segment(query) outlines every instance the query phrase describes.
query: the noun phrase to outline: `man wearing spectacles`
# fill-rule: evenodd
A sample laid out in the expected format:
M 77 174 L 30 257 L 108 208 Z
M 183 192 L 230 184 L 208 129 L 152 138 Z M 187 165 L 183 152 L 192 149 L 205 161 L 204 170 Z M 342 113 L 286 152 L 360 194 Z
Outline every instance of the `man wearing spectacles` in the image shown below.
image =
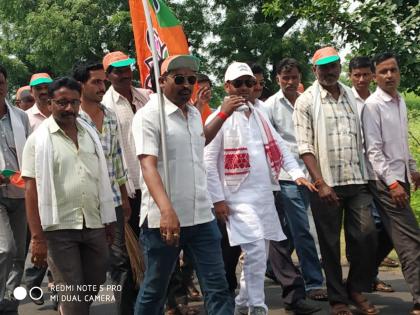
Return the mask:
M 279 189 L 277 178 L 281 168 L 285 169 L 299 185 L 304 185 L 311 189 L 315 188 L 306 180 L 298 165 L 264 114 L 253 104 L 256 79 L 250 67 L 246 63 L 233 62 L 227 69 L 225 75 L 225 90 L 229 95 L 229 99 L 238 99 L 243 105 L 225 123 L 214 139 L 205 149 L 205 158 L 209 190 L 218 220 L 225 223 L 230 245 L 235 246 L 239 245 L 244 253 L 244 262 L 240 280 L 240 290 L 238 295 L 235 299 L 235 315 L 249 314 L 254 315 L 267 315 L 268 311 L 264 295 L 264 283 L 269 240 L 279 241 L 285 239 L 275 207 L 274 197 L 272 192 Z M 215 116 L 224 116 L 223 108 L 218 112 L 209 117 L 209 121 Z
M 18 89 L 16 93 L 15 103 L 17 107 L 18 107 L 25 111 L 32 107 L 34 105 L 35 101 L 34 97 L 32 96 L 30 86 L 23 86 Z
M 145 278 L 138 296 L 135 309 L 135 315 L 162 315 L 168 283 L 177 261 L 181 249 L 192 258 L 205 300 L 206 310 L 209 315 L 231 315 L 233 311 L 233 303 L 225 277 L 220 242 L 220 235 L 211 209 L 203 158 L 204 145 L 211 141 L 225 120 L 217 116 L 203 129 L 200 112 L 189 103 L 199 64 L 195 57 L 188 55 L 169 56 L 162 64 L 159 82 L 162 90 L 165 109 L 167 147 L 170 185 L 171 189 L 170 195 L 165 191 L 162 180 L 163 166 L 161 151 L 159 113 L 158 94 L 151 95 L 151 99 L 135 116 L 133 122 L 133 133 L 142 172 L 141 182 L 142 204 L 140 221 L 142 233 L 141 238 L 147 259 Z M 240 103 L 227 100 L 222 106 L 226 116 L 230 115 Z
M 26 183 L 26 202 L 28 221 L 31 232 L 32 262 L 39 267 L 46 266 L 48 253 L 48 264 L 53 274 L 55 285 L 63 285 L 58 290 L 60 313 L 65 314 L 79 314 L 88 315 L 91 302 L 106 279 L 106 273 L 108 253 L 108 246 L 112 244 L 114 236 L 115 211 L 112 191 L 105 158 L 101 143 L 95 130 L 83 119 L 77 118 L 80 104 L 81 86 L 76 80 L 64 77 L 56 80 L 50 84 L 49 91 L 51 116 L 29 137 L 24 149 L 22 176 Z M 78 286 L 88 286 L 86 291 Z
M 32 130 L 37 129 L 40 124 L 47 118 L 49 117 L 51 113 L 48 106 L 48 86 L 52 81 L 50 75 L 46 73 L 34 73 L 31 78 L 29 85 L 31 89 L 31 92 L 35 100 L 35 104 L 25 112 L 29 115 L 28 116 Z

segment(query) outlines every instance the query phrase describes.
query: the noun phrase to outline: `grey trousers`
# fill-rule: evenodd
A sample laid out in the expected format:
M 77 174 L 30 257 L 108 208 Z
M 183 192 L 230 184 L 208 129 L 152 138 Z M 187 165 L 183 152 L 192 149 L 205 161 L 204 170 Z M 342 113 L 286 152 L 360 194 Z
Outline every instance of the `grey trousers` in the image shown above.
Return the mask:
M 98 292 L 100 287 L 106 280 L 106 276 L 108 256 L 108 246 L 106 242 L 105 229 L 92 229 L 84 228 L 81 230 L 61 230 L 45 232 L 48 248 L 48 264 L 52 272 L 55 283 L 58 288 L 59 301 L 62 315 L 88 315 L 91 302 L 94 297 Z M 79 289 L 83 285 L 92 285 L 88 288 Z
M 419 225 L 410 206 L 403 208 L 397 207 L 393 202 L 388 189 L 382 181 L 369 181 L 369 187 L 373 195 L 382 220 L 383 225 L 393 243 L 401 264 L 403 274 L 413 297 L 414 303 L 420 303 L 420 232 Z M 408 195 L 410 195 L 410 184 L 401 182 L 400 183 L 405 189 Z
M 25 254 L 27 227 L 25 207 L 24 199 L 19 199 L 3 198 L 0 198 L 0 303 L 5 299 L 9 299 L 14 289 L 20 285 L 23 274 L 25 259 Z

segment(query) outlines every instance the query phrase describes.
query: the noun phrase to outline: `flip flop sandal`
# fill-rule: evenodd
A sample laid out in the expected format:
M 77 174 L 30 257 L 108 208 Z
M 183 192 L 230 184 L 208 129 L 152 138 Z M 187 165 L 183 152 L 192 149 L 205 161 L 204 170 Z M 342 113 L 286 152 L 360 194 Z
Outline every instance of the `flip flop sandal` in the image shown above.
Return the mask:
M 380 266 L 395 268 L 399 267 L 399 262 L 395 260 L 388 257 L 387 257 L 381 262 Z
M 395 291 L 392 286 L 380 280 L 377 280 L 373 285 L 373 290 L 375 291 L 387 293 L 390 293 Z
M 307 296 L 308 298 L 313 300 L 316 301 L 327 301 L 328 299 L 328 295 L 326 290 L 324 289 L 313 289 L 308 291 Z
M 330 314 L 333 315 L 353 315 L 353 314 L 346 304 L 338 303 L 337 304 L 331 305 L 331 310 Z
M 377 308 L 365 297 L 361 295 L 356 299 L 352 298 L 354 297 L 350 295 L 350 299 L 352 300 L 353 304 L 358 310 L 361 314 L 366 315 L 374 315 L 379 314 L 379 312 Z

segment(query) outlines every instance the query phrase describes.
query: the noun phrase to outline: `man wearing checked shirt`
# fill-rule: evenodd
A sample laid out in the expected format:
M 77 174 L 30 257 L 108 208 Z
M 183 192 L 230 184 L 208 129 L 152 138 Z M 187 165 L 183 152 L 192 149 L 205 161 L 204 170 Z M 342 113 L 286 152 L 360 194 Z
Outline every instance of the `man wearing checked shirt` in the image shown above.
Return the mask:
M 122 154 L 118 136 L 118 128 L 116 114 L 110 109 L 101 104 L 102 97 L 105 93 L 105 72 L 101 63 L 85 63 L 76 64 L 73 69 L 73 77 L 82 84 L 81 103 L 81 107 L 79 111 L 79 116 L 84 119 L 94 127 L 101 141 L 107 164 L 115 206 L 117 222 L 115 239 L 111 247 L 111 278 L 114 284 L 123 287 L 120 292 L 114 291 L 117 304 L 118 314 L 129 315 L 133 313 L 133 308 L 136 292 L 131 271 L 130 263 L 125 245 L 125 221 L 129 220 L 131 213 L 131 209 L 125 185 L 126 181 L 126 174 L 123 165 Z

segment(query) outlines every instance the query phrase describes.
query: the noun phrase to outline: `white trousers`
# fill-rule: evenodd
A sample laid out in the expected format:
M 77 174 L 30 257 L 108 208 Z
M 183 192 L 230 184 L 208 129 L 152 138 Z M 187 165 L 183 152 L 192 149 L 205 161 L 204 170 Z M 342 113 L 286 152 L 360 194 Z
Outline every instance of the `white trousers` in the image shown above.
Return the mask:
M 262 239 L 254 242 L 243 244 L 240 245 L 244 256 L 244 261 L 240 279 L 240 290 L 238 295 L 235 299 L 236 306 L 247 306 L 252 310 L 254 306 L 264 307 L 267 311 L 268 309 L 265 303 L 264 284 L 266 268 L 266 263 L 268 256 L 269 240 Z

